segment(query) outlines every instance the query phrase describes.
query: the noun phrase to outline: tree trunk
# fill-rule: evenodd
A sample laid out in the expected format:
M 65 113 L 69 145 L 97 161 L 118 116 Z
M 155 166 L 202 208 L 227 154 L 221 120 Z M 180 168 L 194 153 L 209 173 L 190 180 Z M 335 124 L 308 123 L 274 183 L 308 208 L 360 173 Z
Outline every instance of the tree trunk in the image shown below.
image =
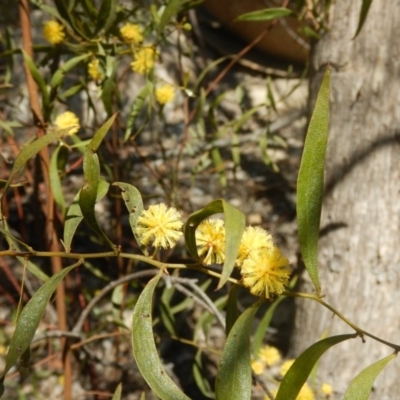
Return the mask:
M 400 197 L 400 2 L 395 0 L 373 0 L 367 19 L 359 36 L 352 40 L 357 28 L 361 5 L 361 1 L 336 0 L 331 9 L 331 28 L 315 46 L 312 54 L 311 104 L 315 104 L 315 97 L 327 64 L 331 64 L 331 120 L 326 162 L 325 193 L 321 223 L 319 258 L 320 279 L 325 300 L 361 328 L 385 340 L 400 344 Z M 363 369 L 374 362 L 392 353 L 390 348 L 369 338 L 364 343 L 358 338 L 341 344 L 329 350 L 321 359 L 317 372 L 319 384 L 327 382 L 334 386 L 336 399 L 341 399 L 350 381 Z M 299 355 L 303 350 L 323 337 L 352 332 L 351 328 L 314 301 L 298 299 L 296 303 L 296 318 L 291 350 L 293 356 Z M 388 365 L 375 382 L 372 399 L 400 399 L 400 360 L 396 359 Z M 313 292 L 313 288 L 304 272 L 299 290 Z

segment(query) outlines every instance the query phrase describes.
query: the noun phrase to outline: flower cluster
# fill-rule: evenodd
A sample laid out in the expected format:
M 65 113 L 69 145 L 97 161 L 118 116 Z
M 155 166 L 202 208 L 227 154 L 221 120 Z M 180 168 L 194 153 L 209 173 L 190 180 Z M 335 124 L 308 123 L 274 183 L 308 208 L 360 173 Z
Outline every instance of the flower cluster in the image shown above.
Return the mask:
M 259 227 L 247 227 L 244 232 L 241 242 L 236 263 L 240 270 L 244 286 L 248 287 L 251 293 L 258 296 L 264 296 L 268 298 L 273 295 L 279 295 L 284 291 L 289 281 L 291 271 L 288 259 L 284 257 L 280 250 L 273 242 L 272 236 L 263 229 Z M 225 259 L 225 230 L 223 220 L 206 220 L 201 223 L 197 229 L 196 234 L 196 238 L 198 249 L 198 253 L 204 264 L 223 263 Z
M 58 130 L 61 130 L 71 128 L 68 132 L 67 134 L 71 136 L 77 133 L 80 127 L 79 119 L 78 118 L 73 112 L 67 111 L 58 115 L 55 120 L 55 125 Z
M 272 236 L 260 227 L 247 227 L 243 234 L 235 265 L 240 269 L 244 286 L 249 288 L 252 294 L 268 298 L 273 295 L 280 295 L 288 284 L 291 271 L 287 258 L 283 256 L 280 249 L 273 243 Z M 180 213 L 174 208 L 168 208 L 163 204 L 150 206 L 148 210 L 143 212 L 139 218 L 135 229 L 140 242 L 144 246 L 151 245 L 157 248 L 164 248 L 173 247 L 182 235 L 182 223 Z M 204 265 L 223 264 L 225 260 L 225 244 L 226 236 L 224 219 L 204 219 L 196 229 L 195 236 L 198 254 L 201 261 Z
M 258 375 L 262 374 L 267 367 L 270 367 L 278 363 L 281 359 L 281 355 L 278 349 L 272 346 L 266 345 L 260 349 L 258 355 L 256 359 L 252 361 L 251 366 L 254 373 Z
M 155 97 L 158 103 L 162 105 L 172 101 L 174 98 L 175 94 L 175 90 L 173 86 L 168 84 L 164 84 L 166 85 L 159 86 L 155 91 Z
M 146 74 L 151 71 L 154 66 L 157 53 L 153 47 L 143 47 L 136 51 L 134 55 L 134 61 L 130 63 L 132 70 L 140 74 Z
M 140 44 L 143 40 L 143 33 L 142 28 L 138 25 L 130 23 L 126 23 L 120 28 L 120 32 L 121 36 L 125 42 L 133 44 Z
M 169 208 L 163 203 L 156 205 L 152 205 L 141 213 L 136 225 L 135 232 L 139 238 L 139 242 L 144 246 L 151 245 L 156 248 L 164 248 L 173 247 L 182 235 L 182 228 L 183 224 L 180 213 L 173 207 Z
M 43 35 L 46 40 L 50 43 L 53 44 L 57 44 L 61 43 L 64 39 L 65 37 L 64 26 L 59 23 L 59 22 L 52 20 L 53 21 L 48 21 L 44 23 L 43 30 Z
M 88 74 L 93 80 L 97 81 L 102 79 L 103 78 L 103 74 L 100 68 L 100 62 L 98 58 L 94 59 L 88 63 Z

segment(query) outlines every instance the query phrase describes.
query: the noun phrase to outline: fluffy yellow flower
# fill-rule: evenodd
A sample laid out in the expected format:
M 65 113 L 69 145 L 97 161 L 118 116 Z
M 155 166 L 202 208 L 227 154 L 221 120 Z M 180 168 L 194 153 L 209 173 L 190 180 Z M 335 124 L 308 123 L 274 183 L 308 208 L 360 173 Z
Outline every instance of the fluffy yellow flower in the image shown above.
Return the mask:
M 327 397 L 331 396 L 333 393 L 333 388 L 330 384 L 326 383 L 323 383 L 321 387 L 321 393 Z
M 261 361 L 257 360 L 252 360 L 251 363 L 251 367 L 253 372 L 257 375 L 261 375 L 264 370 L 264 365 Z
M 174 98 L 175 94 L 175 90 L 173 86 L 168 84 L 158 87 L 155 91 L 155 97 L 158 103 L 162 105 L 172 101 Z
M 264 296 L 267 298 L 274 294 L 279 295 L 285 290 L 285 287 L 288 283 L 291 270 L 288 265 L 289 263 L 286 257 L 283 256 L 279 248 L 275 246 L 272 246 L 250 253 L 249 257 L 244 260 L 241 268 L 241 272 L 244 286 L 249 287 L 251 293 L 258 296 Z
M 137 222 L 135 230 L 141 244 L 145 246 L 149 244 L 156 248 L 164 248 L 173 247 L 182 235 L 181 229 L 183 224 L 180 213 L 173 207 L 168 208 L 164 203 L 156 205 L 151 205 L 148 209 L 142 212 Z
M 92 61 L 88 63 L 88 73 L 91 78 L 96 81 L 102 79 L 103 75 L 99 65 L 100 62 L 99 59 L 93 59 Z
M 131 64 L 132 70 L 140 74 L 145 74 L 149 72 L 154 66 L 156 55 L 156 51 L 151 47 L 144 47 L 135 52 L 134 60 Z
M 286 376 L 285 375 L 290 368 L 293 364 L 295 361 L 295 359 L 287 359 L 282 365 L 280 369 L 280 373 L 282 376 Z
M 260 361 L 264 362 L 267 366 L 271 366 L 275 364 L 280 361 L 281 357 L 280 353 L 278 349 L 272 346 L 267 345 L 263 347 L 259 350 L 258 357 Z
M 57 129 L 59 130 L 66 129 L 71 127 L 71 128 L 68 133 L 68 135 L 73 135 L 77 133 L 80 127 L 79 119 L 78 118 L 73 112 L 67 111 L 66 112 L 59 114 L 55 120 L 55 124 Z
M 138 44 L 142 42 L 143 40 L 142 28 L 138 25 L 130 23 L 127 23 L 120 28 L 120 33 L 124 41 L 130 43 L 134 44 Z
M 222 264 L 225 259 L 225 230 L 224 221 L 221 219 L 209 219 L 201 222 L 196 231 L 196 241 L 198 253 L 204 264 Z
M 48 21 L 44 24 L 43 29 L 43 35 L 46 40 L 52 44 L 56 44 L 60 43 L 64 40 L 65 36 L 64 29 L 63 25 L 56 21 Z
M 245 229 L 242 237 L 237 259 L 236 264 L 240 267 L 245 259 L 253 252 L 260 250 L 264 248 L 268 248 L 273 246 L 272 236 L 263 229 L 259 227 L 254 227 L 250 226 Z

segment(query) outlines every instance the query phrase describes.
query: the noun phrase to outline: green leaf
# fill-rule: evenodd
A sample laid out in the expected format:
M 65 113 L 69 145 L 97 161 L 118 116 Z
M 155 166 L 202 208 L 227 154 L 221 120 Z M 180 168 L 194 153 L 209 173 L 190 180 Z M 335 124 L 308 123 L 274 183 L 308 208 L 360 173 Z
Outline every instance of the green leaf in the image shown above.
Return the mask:
M 100 178 L 100 166 L 97 154 L 92 152 L 89 144 L 85 154 L 83 164 L 84 178 L 86 183 L 81 189 L 79 197 L 79 205 L 83 217 L 89 226 L 101 237 L 107 242 L 114 251 L 118 251 L 116 247 L 104 233 L 98 224 L 95 214 L 95 204 L 96 204 Z
M 117 387 L 111 400 L 121 400 L 122 390 L 122 383 L 119 383 Z
M 93 152 L 97 151 L 97 150 L 105 136 L 108 132 L 112 125 L 118 113 L 114 113 L 102 126 L 99 130 L 97 130 L 95 134 L 91 140 L 88 145 L 88 149 L 92 151 Z
M 141 89 L 136 98 L 132 103 L 131 108 L 127 121 L 125 130 L 124 141 L 126 141 L 130 138 L 132 129 L 135 123 L 137 118 L 143 107 L 143 105 L 150 92 L 151 92 L 152 86 L 151 84 L 146 84 L 146 86 Z
M 154 291 L 163 273 L 161 270 L 158 275 L 149 281 L 139 297 L 133 312 L 132 325 L 132 340 L 133 354 L 139 369 L 143 377 L 154 392 L 158 396 L 162 399 L 190 400 L 177 386 L 167 374 L 159 358 L 155 344 L 153 335 L 152 306 L 152 299 Z
M 103 0 L 101 4 L 97 18 L 95 33 L 99 33 L 103 28 L 105 32 L 110 28 L 115 20 L 117 15 L 116 10 L 117 1 L 113 0 Z
M 33 78 L 38 85 L 42 96 L 43 109 L 48 110 L 50 103 L 50 99 L 46 83 L 42 76 L 42 75 L 37 68 L 34 62 L 27 53 L 23 50 L 22 51 L 23 56 L 26 64 L 31 73 Z
M 289 16 L 293 14 L 291 10 L 287 8 L 266 8 L 264 9 L 242 14 L 238 17 L 237 17 L 235 21 L 267 21 L 276 19 Z
M 57 10 L 61 17 L 64 23 L 66 23 L 73 29 L 76 34 L 88 40 L 90 39 L 85 33 L 83 30 L 79 29 L 75 23 L 74 18 L 72 18 L 76 15 L 80 15 L 81 14 L 75 12 L 72 10 L 70 11 L 67 6 L 67 2 L 64 0 L 54 0 Z
M 193 376 L 197 386 L 203 395 L 205 397 L 213 399 L 216 398 L 207 379 L 207 372 L 203 366 L 202 359 L 202 350 L 197 350 L 192 369 L 193 371 Z
M 215 169 L 218 173 L 219 174 L 220 182 L 222 187 L 226 187 L 227 185 L 227 178 L 225 172 L 224 164 L 223 159 L 219 150 L 217 147 L 212 147 L 210 151 L 210 154 L 215 167 Z
M 113 95 L 117 88 L 116 85 L 115 79 L 114 77 L 115 73 L 112 73 L 112 75 L 107 77 L 104 81 L 102 85 L 101 97 L 108 115 L 112 115 L 113 105 Z
M 268 308 L 260 322 L 254 335 L 252 345 L 254 358 L 256 358 L 262 345 L 265 336 L 273 316 L 278 306 L 286 297 L 284 296 L 279 296 Z
M 361 30 L 367 17 L 372 1 L 373 0 L 362 0 L 362 2 L 357 30 L 353 38 L 353 40 L 357 37 Z
M 67 253 L 71 251 L 71 244 L 77 228 L 83 219 L 82 211 L 81 210 L 79 204 L 80 190 L 75 197 L 72 203 L 67 212 L 64 229 L 63 238 L 63 243 L 65 250 Z M 96 201 L 97 202 L 101 201 L 107 193 L 109 187 L 109 183 L 102 179 L 101 179 L 98 187 L 98 191 Z
M 50 185 L 55 201 L 60 208 L 60 209 L 64 216 L 66 207 L 63 193 L 58 165 L 58 159 L 60 151 L 64 151 L 64 146 L 58 146 L 53 153 L 51 157 L 49 171 Z
M 218 289 L 224 285 L 230 276 L 235 264 L 242 236 L 245 226 L 245 217 L 243 213 L 234 207 L 230 205 L 221 198 L 210 203 L 202 209 L 190 215 L 184 227 L 184 232 L 185 242 L 190 252 L 195 259 L 200 261 L 197 249 L 195 234 L 197 228 L 202 221 L 212 215 L 220 213 L 224 213 L 225 219 L 226 243 L 225 244 L 225 260 L 220 280 L 218 285 Z
M 170 21 L 172 17 L 182 11 L 186 4 L 187 4 L 192 0 L 171 0 L 167 5 L 164 10 L 162 14 L 156 31 L 158 36 L 163 32 L 166 26 Z
M 136 235 L 135 230 L 138 219 L 143 210 L 143 202 L 141 194 L 137 188 L 132 185 L 126 183 L 120 182 L 115 182 L 111 185 L 118 186 L 122 191 L 121 195 L 124 201 L 129 214 L 129 222 L 134 236 L 138 244 L 140 244 L 139 238 Z M 141 246 L 142 250 L 146 254 L 145 250 L 145 246 Z
M 59 86 L 63 83 L 66 73 L 68 72 L 81 62 L 90 56 L 90 54 L 82 54 L 84 55 L 77 56 L 70 59 L 66 62 L 60 68 L 56 70 L 51 79 L 50 84 L 50 85 L 53 89 Z
M 0 119 L 0 128 L 6 131 L 9 135 L 14 136 L 13 128 L 20 128 L 24 126 L 20 123 L 16 121 L 5 121 Z
M 320 293 L 320 286 L 318 274 L 318 244 L 320 220 L 322 204 L 324 179 L 324 166 L 326 149 L 329 127 L 329 104 L 330 82 L 330 69 L 326 70 L 317 98 L 315 107 L 309 125 L 306 138 L 297 183 L 297 216 L 299 240 L 301 253 L 307 270 L 316 289 L 317 293 Z
M 39 288 L 26 305 L 22 311 L 18 320 L 6 357 L 6 364 L 3 375 L 0 379 L 0 382 L 3 382 L 6 374 L 17 361 L 20 356 L 28 349 L 36 331 L 45 308 L 57 286 L 68 273 L 73 269 L 82 264 L 82 260 L 79 260 L 78 262 L 63 270 L 50 278 Z
M 226 313 L 226 325 L 225 329 L 226 335 L 229 335 L 229 333 L 231 329 L 235 323 L 239 315 L 237 304 L 237 285 L 233 285 L 230 290 L 227 304 Z
M 327 338 L 315 343 L 303 352 L 294 362 L 285 375 L 280 386 L 275 400 L 295 400 L 301 389 L 305 383 L 314 366 L 321 356 L 331 347 L 343 341 L 357 337 L 357 334 L 348 334 L 344 335 L 340 335 Z
M 38 153 L 45 147 L 54 141 L 60 139 L 62 136 L 67 134 L 73 127 L 69 127 L 54 133 L 49 133 L 45 135 L 34 141 L 25 147 L 22 148 L 15 161 L 8 179 L 6 184 L 4 188 L 3 196 L 6 191 L 10 185 L 12 179 L 16 172 L 25 165 L 28 160 L 33 157 Z
M 71 250 L 71 244 L 77 228 L 83 219 L 83 216 L 79 204 L 80 190 L 75 197 L 71 205 L 68 209 L 65 220 L 64 230 L 63 237 L 63 245 L 66 252 L 69 253 Z
M 344 396 L 344 400 L 368 400 L 373 384 L 376 378 L 379 374 L 386 366 L 392 359 L 396 358 L 397 354 L 393 353 L 369 366 L 362 371 L 353 379 Z
M 250 338 L 252 323 L 253 318 L 262 302 L 258 301 L 245 311 L 241 315 L 233 326 L 230 332 L 225 345 L 218 369 L 216 380 L 216 400 L 225 400 L 223 399 L 237 400 L 250 399 L 252 382 L 251 375 Z

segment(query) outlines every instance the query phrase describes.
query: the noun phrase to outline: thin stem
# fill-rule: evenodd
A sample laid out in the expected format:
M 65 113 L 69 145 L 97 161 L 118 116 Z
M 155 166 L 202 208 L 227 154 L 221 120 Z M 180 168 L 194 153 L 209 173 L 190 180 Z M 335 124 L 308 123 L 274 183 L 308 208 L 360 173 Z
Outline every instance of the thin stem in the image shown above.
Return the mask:
M 344 322 L 356 331 L 356 332 L 364 341 L 364 335 L 371 338 L 394 349 L 396 352 L 400 352 L 400 345 L 395 344 L 384 340 L 362 329 L 352 322 L 345 317 L 341 312 L 337 311 L 334 307 L 323 301 L 321 297 L 317 295 L 313 294 L 293 292 L 285 292 L 281 294 L 286 296 L 302 298 L 314 300 L 329 310 L 335 315 L 337 316 Z

